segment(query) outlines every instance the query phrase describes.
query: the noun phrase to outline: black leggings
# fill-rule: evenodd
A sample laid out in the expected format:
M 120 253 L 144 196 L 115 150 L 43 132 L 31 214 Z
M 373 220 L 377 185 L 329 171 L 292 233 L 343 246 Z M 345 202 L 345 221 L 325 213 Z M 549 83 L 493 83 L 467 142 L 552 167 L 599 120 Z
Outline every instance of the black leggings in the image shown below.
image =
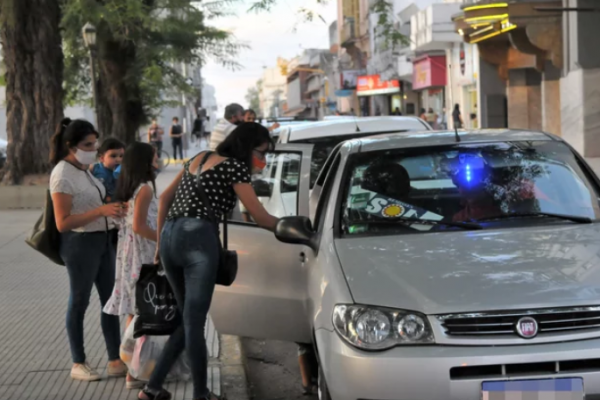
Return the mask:
M 182 138 L 172 138 L 173 156 L 176 161 L 178 159 L 177 154 L 178 149 L 179 151 L 180 159 L 183 160 L 183 143 Z

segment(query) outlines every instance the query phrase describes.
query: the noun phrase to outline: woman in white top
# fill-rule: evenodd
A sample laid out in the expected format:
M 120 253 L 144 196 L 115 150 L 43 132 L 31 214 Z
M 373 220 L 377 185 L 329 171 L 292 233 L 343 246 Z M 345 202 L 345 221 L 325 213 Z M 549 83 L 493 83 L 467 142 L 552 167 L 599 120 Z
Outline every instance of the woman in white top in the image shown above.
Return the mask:
M 91 381 L 99 380 L 100 376 L 87 362 L 84 347 L 84 318 L 93 286 L 97 289 L 103 307 L 111 296 L 115 280 L 115 249 L 108 233 L 110 228 L 114 226 L 111 218 L 121 218 L 126 212 L 126 205 L 119 203 L 104 204 L 105 190 L 104 185 L 89 173 L 88 167 L 96 161 L 98 134 L 92 124 L 83 120 L 72 121 L 68 118 L 63 120 L 57 132 L 52 139 L 50 161 L 55 166 L 50 176 L 50 185 L 57 228 L 61 234 L 60 254 L 66 265 L 70 283 L 70 294 L 67 312 L 66 325 L 73 363 L 71 377 L 78 380 Z M 101 313 L 101 324 L 108 352 L 108 362 L 107 372 L 109 376 L 124 376 L 128 370 L 119 358 L 120 330 L 118 317 Z

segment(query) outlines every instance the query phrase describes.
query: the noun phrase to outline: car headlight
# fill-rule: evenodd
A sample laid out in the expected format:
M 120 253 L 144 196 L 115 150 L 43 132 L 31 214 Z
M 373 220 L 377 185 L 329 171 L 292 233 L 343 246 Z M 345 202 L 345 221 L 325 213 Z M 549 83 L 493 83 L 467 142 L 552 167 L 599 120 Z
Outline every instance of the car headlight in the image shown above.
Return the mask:
M 425 315 L 411 311 L 358 305 L 338 305 L 334 307 L 333 318 L 333 323 L 337 333 L 349 343 L 361 349 L 368 350 L 381 350 L 390 348 L 400 345 L 414 345 L 435 343 L 434 336 L 430 325 Z

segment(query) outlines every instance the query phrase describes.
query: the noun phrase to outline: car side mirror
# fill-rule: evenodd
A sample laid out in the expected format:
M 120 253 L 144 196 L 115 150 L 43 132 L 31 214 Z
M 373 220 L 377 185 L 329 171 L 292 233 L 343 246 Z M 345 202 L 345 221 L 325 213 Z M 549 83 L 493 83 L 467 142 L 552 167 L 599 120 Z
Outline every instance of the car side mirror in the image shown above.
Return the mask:
M 273 185 L 263 180 L 256 180 L 251 183 L 256 193 L 257 197 L 266 197 L 270 198 L 272 194 L 273 189 Z
M 310 247 L 314 250 L 316 250 L 314 241 L 315 233 L 312 228 L 312 224 L 309 218 L 302 216 L 292 216 L 290 217 L 285 217 L 280 219 L 276 227 L 275 235 L 278 240 L 284 243 L 305 245 Z

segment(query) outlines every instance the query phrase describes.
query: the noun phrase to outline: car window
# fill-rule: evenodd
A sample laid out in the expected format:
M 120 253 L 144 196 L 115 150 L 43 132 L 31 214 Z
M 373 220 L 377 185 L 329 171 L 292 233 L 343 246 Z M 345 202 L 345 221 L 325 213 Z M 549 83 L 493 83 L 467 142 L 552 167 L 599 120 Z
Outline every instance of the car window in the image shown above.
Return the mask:
M 514 215 L 558 214 L 596 219 L 600 216 L 598 200 L 598 187 L 583 172 L 574 154 L 564 143 L 552 141 L 528 141 L 473 144 L 459 144 L 451 146 L 371 152 L 354 155 L 349 162 L 345 180 L 341 221 L 344 233 L 386 232 L 409 233 L 461 229 L 439 223 L 399 223 L 399 217 L 423 220 L 458 222 L 494 221 L 493 226 L 514 224 Z M 550 219 L 530 218 L 527 223 L 547 223 Z
M 374 135 L 372 133 L 363 134 L 343 135 L 308 139 L 293 142 L 295 143 L 314 144 L 311 160 L 310 188 L 312 189 L 320 172 L 331 153 L 336 146 L 345 141 L 365 137 Z
M 287 216 L 295 216 L 298 212 L 298 198 L 300 169 L 302 156 L 298 153 L 291 153 L 280 152 L 267 154 L 267 165 L 261 173 L 252 176 L 252 184 L 260 201 L 269 213 L 279 218 Z M 252 218 L 240 202 L 239 207 L 239 212 L 234 212 L 231 218 L 232 221 L 253 222 Z

